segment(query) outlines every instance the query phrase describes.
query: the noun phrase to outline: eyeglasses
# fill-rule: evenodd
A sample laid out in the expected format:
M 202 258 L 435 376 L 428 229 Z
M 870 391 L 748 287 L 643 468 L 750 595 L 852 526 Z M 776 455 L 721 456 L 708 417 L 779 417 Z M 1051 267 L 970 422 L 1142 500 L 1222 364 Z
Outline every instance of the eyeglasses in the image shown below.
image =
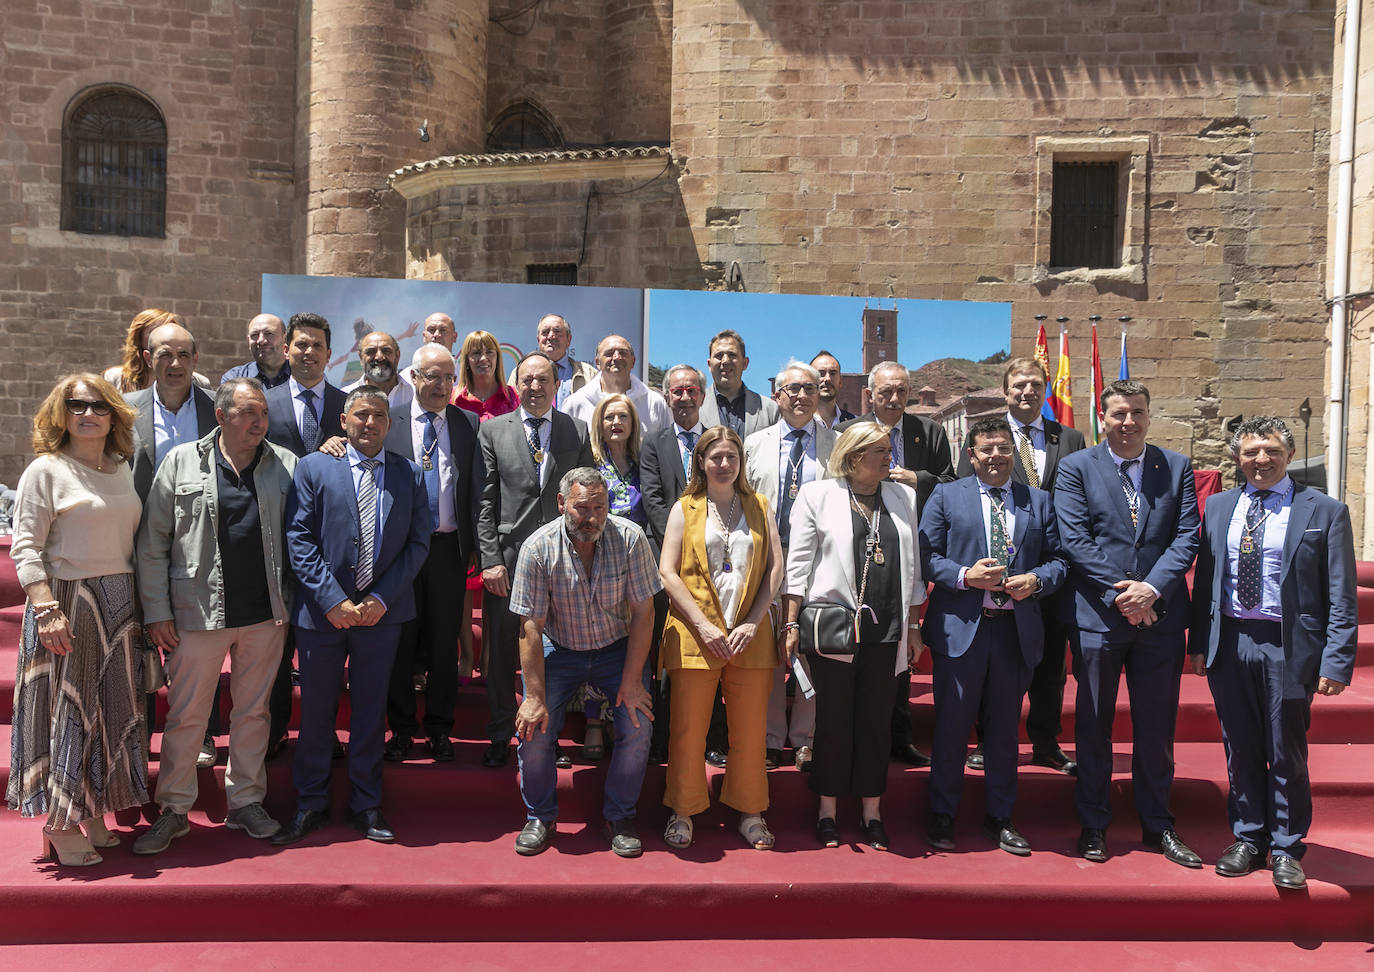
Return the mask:
M 415 373 L 416 377 L 425 382 L 432 383 L 450 384 L 456 382 L 456 376 L 452 373 L 427 372 L 416 370 Z
M 983 446 L 977 447 L 974 451 L 979 455 L 983 457 L 1001 456 L 1006 457 L 1012 456 L 1015 450 L 1009 445 L 1002 445 L 1000 446 Z
M 111 412 L 111 407 L 109 403 L 102 401 L 91 401 L 72 398 L 67 398 L 64 403 L 69 414 L 76 416 L 84 415 L 89 412 L 97 416 L 108 416 Z
M 805 383 L 794 382 L 780 387 L 781 391 L 791 396 L 806 395 L 815 395 L 818 391 L 818 384 L 809 382 Z

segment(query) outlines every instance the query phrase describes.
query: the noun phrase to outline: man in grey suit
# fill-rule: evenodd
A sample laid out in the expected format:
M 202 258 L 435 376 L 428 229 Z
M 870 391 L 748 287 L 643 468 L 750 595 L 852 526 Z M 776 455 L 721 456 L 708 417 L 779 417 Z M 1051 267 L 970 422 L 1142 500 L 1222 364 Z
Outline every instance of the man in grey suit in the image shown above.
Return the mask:
M 217 427 L 212 397 L 194 384 L 193 377 L 198 358 L 195 340 L 189 331 L 177 324 L 165 324 L 149 333 L 143 354 L 154 375 L 154 384 L 146 389 L 130 393 L 126 400 L 135 409 L 133 472 L 134 484 L 141 501 L 146 501 L 157 468 L 170 450 L 178 445 L 196 441 Z
M 736 432 L 742 440 L 778 421 L 778 407 L 772 399 L 766 399 L 743 384 L 743 376 L 749 362 L 742 337 L 736 331 L 727 329 L 715 334 L 708 346 L 708 366 L 713 384 L 707 391 L 700 415 L 701 421 L 707 428 L 721 424 L 726 425 Z
M 746 477 L 754 490 L 764 496 L 775 516 L 785 559 L 788 545 L 792 504 L 801 485 L 827 477 L 827 463 L 837 434 L 817 417 L 820 377 L 815 367 L 793 360 L 774 378 L 775 398 L 781 417 L 778 423 L 754 433 L 745 441 Z M 798 691 L 794 693 L 789 731 L 786 678 L 789 667 L 780 665 L 774 670 L 774 682 L 768 708 L 765 763 L 771 770 L 781 763 L 784 743 L 790 740 L 797 768 L 804 769 L 810 762 L 815 723 L 815 702 Z M 801 662 L 809 677 L 809 665 L 803 657 Z
M 558 488 L 561 475 L 574 468 L 594 465 L 585 424 L 553 409 L 559 383 L 553 361 L 542 352 L 531 352 L 523 358 L 514 371 L 514 385 L 522 402 L 517 410 L 482 423 L 477 437 L 480 456 L 473 471 L 480 477 L 477 528 L 478 555 L 485 591 L 484 624 L 489 624 L 487 688 L 490 745 L 482 757 L 483 766 L 496 767 L 506 765 L 510 740 L 515 730 L 515 674 L 518 663 L 519 620 L 509 609 L 510 584 L 521 545 L 536 529 L 558 517 Z

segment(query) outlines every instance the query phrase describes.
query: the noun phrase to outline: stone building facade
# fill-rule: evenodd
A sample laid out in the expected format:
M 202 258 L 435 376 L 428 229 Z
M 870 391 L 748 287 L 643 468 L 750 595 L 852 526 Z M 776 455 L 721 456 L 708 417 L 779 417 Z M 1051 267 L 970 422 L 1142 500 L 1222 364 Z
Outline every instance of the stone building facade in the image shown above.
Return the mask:
M 1033 7 L 1010 0 L 542 0 L 126 0 L 16 0 L 6 11 L 0 200 L 10 232 L 0 240 L 0 337 L 11 365 L 0 405 L 0 478 L 13 477 L 27 452 L 26 416 L 58 372 L 113 363 L 126 321 L 141 307 L 161 304 L 185 314 L 201 341 L 203 371 L 212 374 L 243 356 L 242 325 L 256 308 L 263 271 L 523 282 L 534 265 L 569 268 L 579 284 L 1010 301 L 1014 353 L 1029 351 L 1038 314 L 1069 317 L 1077 400 L 1087 400 L 1087 318 L 1130 316 L 1132 369 L 1156 394 L 1154 437 L 1216 464 L 1226 417 L 1314 404 L 1312 450 L 1324 448 L 1328 192 L 1336 0 L 1048 0 Z M 121 84 L 144 94 L 167 119 L 167 230 L 164 238 L 99 237 L 60 229 L 63 120 L 84 89 Z M 1106 264 L 1089 269 L 1055 265 L 1056 172 L 1081 163 L 1112 166 Z M 1115 343 L 1105 340 L 1104 368 L 1114 374 Z M 534 137 L 508 145 L 512 125 Z

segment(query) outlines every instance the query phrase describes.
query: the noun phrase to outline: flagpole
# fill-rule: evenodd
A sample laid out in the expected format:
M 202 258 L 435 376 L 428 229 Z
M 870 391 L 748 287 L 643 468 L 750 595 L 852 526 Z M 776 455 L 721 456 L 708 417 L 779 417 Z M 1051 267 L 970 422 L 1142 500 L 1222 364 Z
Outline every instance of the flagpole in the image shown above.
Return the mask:
M 1118 380 L 1129 380 L 1130 376 L 1127 352 L 1127 326 L 1133 319 L 1129 316 L 1122 316 L 1118 318 L 1121 326 L 1120 363 Z

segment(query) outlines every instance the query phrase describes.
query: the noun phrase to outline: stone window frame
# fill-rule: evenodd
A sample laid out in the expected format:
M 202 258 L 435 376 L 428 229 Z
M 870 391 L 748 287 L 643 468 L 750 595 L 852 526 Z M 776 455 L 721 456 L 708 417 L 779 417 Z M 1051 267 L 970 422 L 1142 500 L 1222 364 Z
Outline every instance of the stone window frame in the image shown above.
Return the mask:
M 1150 141 L 1149 136 L 1042 136 L 1036 138 L 1036 194 L 1034 268 L 1034 282 L 1113 281 L 1143 284 L 1145 279 L 1144 255 L 1145 251 Z M 1122 220 L 1120 261 L 1118 266 L 1103 268 L 1061 268 L 1050 265 L 1050 244 L 1054 165 L 1056 161 L 1118 162 L 1118 212 Z
M 497 113 L 487 128 L 484 144 L 486 152 L 495 154 L 524 151 L 545 151 L 562 149 L 566 142 L 561 130 L 551 113 L 538 104 L 528 99 L 521 99 L 512 103 Z M 503 127 L 518 119 L 540 132 L 549 144 L 542 146 L 524 146 L 520 148 L 494 146 L 492 141 Z
M 166 238 L 166 208 L 169 161 L 168 127 L 165 114 L 150 96 L 128 85 L 112 83 L 89 86 L 72 96 L 63 114 L 60 229 L 87 234 L 150 238 Z M 89 111 L 95 102 L 116 98 L 115 104 L 129 109 L 122 119 L 114 111 L 103 121 Z M 105 175 L 94 180 L 82 178 L 83 166 L 103 168 Z M 79 206 L 82 192 L 94 196 L 89 205 Z M 120 121 L 134 123 L 121 130 Z

